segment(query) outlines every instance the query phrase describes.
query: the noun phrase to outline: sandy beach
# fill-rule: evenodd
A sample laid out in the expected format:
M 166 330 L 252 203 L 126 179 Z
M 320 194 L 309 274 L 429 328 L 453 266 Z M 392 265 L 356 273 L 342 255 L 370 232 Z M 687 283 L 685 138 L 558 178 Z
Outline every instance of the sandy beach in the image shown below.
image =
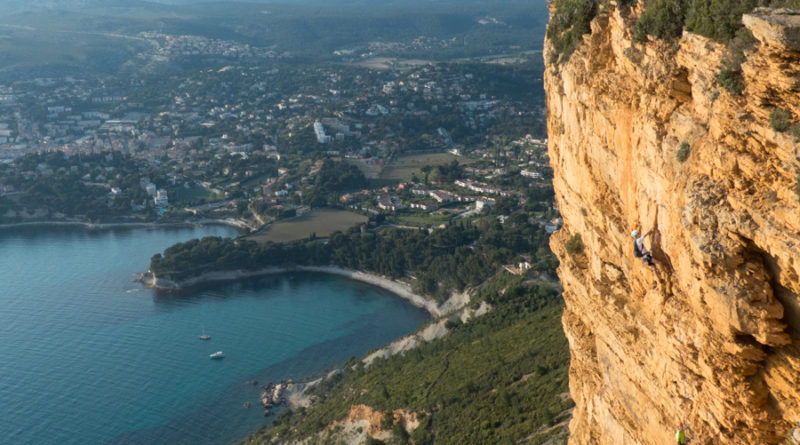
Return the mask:
M 380 287 L 393 293 L 417 306 L 426 310 L 434 317 L 439 317 L 447 312 L 446 308 L 439 307 L 434 300 L 415 294 L 407 285 L 373 273 L 351 270 L 333 266 L 296 266 L 294 267 L 272 267 L 249 271 L 240 270 L 228 271 L 210 272 L 178 282 L 163 278 L 155 277 L 151 274 L 143 274 L 142 281 L 148 286 L 156 289 L 171 290 L 177 290 L 200 285 L 206 283 L 220 281 L 230 281 L 267 275 L 299 271 L 315 272 L 333 274 L 368 283 L 375 286 Z

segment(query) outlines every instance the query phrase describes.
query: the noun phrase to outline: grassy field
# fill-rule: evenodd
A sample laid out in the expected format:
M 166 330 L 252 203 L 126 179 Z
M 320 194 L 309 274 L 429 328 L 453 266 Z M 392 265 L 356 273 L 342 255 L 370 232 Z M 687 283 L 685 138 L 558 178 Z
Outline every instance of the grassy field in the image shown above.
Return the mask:
M 174 205 L 187 205 L 202 199 L 211 199 L 211 191 L 203 186 L 197 185 L 187 189 L 183 187 L 177 187 L 174 191 L 174 195 L 172 199 Z
M 374 179 L 378 177 L 381 170 L 381 166 L 373 164 L 368 164 L 362 160 L 351 159 L 347 159 L 346 162 L 357 167 L 364 174 L 366 178 L 370 179 Z
M 458 160 L 462 164 L 468 164 L 469 160 L 455 156 L 449 153 L 428 153 L 430 154 L 407 155 L 399 157 L 386 166 L 380 176 L 381 179 L 402 180 L 409 180 L 413 174 L 421 175 L 420 170 L 425 165 L 436 166 L 448 164 L 454 160 Z
M 301 216 L 281 221 L 272 225 L 267 228 L 252 235 L 249 238 L 259 242 L 271 241 L 276 242 L 284 242 L 306 238 L 313 233 L 320 237 L 325 237 L 338 230 L 345 230 L 355 225 L 364 223 L 368 220 L 366 216 L 344 210 L 324 209 L 318 209 Z
M 407 215 L 399 216 L 398 219 L 399 223 L 404 225 L 425 226 L 436 226 L 449 221 L 451 217 L 448 215 L 420 214 L 416 214 L 412 215 Z
M 541 58 L 541 50 L 527 50 L 513 53 L 499 54 L 493 55 L 459 59 L 454 60 L 455 63 L 480 63 L 506 65 L 525 63 L 529 62 L 534 58 Z
M 388 57 L 377 57 L 351 64 L 353 66 L 361 67 L 380 70 L 396 69 L 401 70 L 406 70 L 434 63 L 436 61 L 417 59 L 403 59 Z

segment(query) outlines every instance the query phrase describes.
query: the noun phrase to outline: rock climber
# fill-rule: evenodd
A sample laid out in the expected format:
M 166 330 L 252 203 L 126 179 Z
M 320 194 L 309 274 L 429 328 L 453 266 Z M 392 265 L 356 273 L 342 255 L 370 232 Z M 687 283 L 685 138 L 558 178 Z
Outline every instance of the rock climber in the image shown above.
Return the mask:
M 651 252 L 644 247 L 644 242 L 645 238 L 649 236 L 653 233 L 654 229 L 652 229 L 648 232 L 640 237 L 640 232 L 637 230 L 632 230 L 631 235 L 634 240 L 634 253 L 635 257 L 642 258 L 644 264 L 650 266 L 655 266 L 655 261 L 652 256 Z
M 675 435 L 676 441 L 676 443 L 680 445 L 684 445 L 687 443 L 684 430 L 684 426 L 683 423 L 680 423 L 677 430 Z

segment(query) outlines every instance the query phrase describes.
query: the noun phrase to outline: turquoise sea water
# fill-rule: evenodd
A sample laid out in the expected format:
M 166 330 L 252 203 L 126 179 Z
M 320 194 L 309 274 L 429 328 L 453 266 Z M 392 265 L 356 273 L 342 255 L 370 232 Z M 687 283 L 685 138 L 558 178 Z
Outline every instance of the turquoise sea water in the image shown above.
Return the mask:
M 294 273 L 213 286 L 181 295 L 159 295 L 134 282 L 135 273 L 146 269 L 151 255 L 178 241 L 209 235 L 234 236 L 233 229 L 222 227 L 90 231 L 80 228 L 45 228 L 0 230 L 0 442 L 14 444 L 211 444 L 235 442 L 271 419 L 264 417 L 258 401 L 259 386 L 271 381 L 314 375 L 413 330 L 427 318 L 425 313 L 384 290 L 326 274 Z M 209 360 L 209 353 L 223 349 L 225 360 Z M 213 339 L 201 342 L 197 337 L 204 328 Z M 246 382 L 258 380 L 257 387 Z

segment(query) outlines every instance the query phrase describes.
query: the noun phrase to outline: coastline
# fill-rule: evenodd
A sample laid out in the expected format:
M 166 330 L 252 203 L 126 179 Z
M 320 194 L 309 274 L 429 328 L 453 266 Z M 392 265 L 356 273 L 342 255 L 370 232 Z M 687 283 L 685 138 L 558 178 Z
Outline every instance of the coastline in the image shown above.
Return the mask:
M 374 285 L 390 292 L 408 301 L 412 304 L 425 310 L 437 319 L 446 313 L 445 306 L 447 302 L 440 306 L 433 300 L 414 293 L 409 286 L 403 283 L 372 273 L 347 269 L 335 266 L 294 266 L 292 267 L 273 267 L 249 271 L 239 270 L 210 272 L 178 282 L 172 280 L 156 277 L 151 273 L 142 274 L 141 281 L 149 287 L 159 290 L 179 290 L 212 282 L 225 281 L 233 281 L 241 279 L 250 278 L 273 274 L 278 274 L 297 271 L 325 273 L 340 276 Z
M 62 226 L 83 227 L 90 230 L 103 230 L 119 228 L 181 228 L 206 225 L 224 225 L 240 229 L 248 226 L 243 220 L 227 219 L 209 219 L 187 220 L 175 222 L 120 222 L 94 223 L 82 221 L 36 221 L 13 223 L 0 224 L 0 230 L 27 227 L 57 227 Z

